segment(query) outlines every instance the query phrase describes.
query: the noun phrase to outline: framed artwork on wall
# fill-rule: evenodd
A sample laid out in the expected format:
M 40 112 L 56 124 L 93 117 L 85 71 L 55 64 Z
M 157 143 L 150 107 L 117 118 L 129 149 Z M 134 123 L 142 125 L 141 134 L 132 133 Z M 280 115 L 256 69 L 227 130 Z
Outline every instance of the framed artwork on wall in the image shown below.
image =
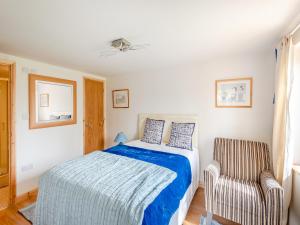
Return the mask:
M 113 90 L 112 92 L 113 104 L 113 108 L 129 108 L 129 89 L 120 89 L 118 90 Z
M 215 106 L 221 108 L 251 108 L 252 106 L 252 86 L 253 80 L 250 76 L 245 78 L 230 79 L 220 80 L 216 80 L 215 85 Z
M 49 94 L 40 94 L 40 107 L 49 107 Z

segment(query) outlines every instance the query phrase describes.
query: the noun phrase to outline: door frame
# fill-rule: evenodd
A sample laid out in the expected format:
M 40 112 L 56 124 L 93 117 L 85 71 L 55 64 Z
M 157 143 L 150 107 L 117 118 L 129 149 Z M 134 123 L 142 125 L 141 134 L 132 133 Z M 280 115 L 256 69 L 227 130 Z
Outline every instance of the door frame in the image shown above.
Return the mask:
M 83 153 L 84 155 L 88 153 L 86 152 L 85 147 L 85 120 L 86 116 L 85 111 L 85 97 L 86 99 L 85 92 L 86 80 L 90 80 L 103 83 L 103 114 L 104 116 L 103 121 L 104 119 L 103 127 L 104 149 L 106 146 L 106 80 L 100 78 L 98 79 L 94 77 L 86 76 L 84 76 L 83 79 Z
M 8 144 L 9 150 L 9 192 L 10 198 L 9 205 L 13 205 L 15 204 L 16 194 L 16 164 L 15 137 L 15 113 L 16 113 L 15 109 L 15 105 L 16 101 L 15 102 L 16 94 L 16 63 L 12 61 L 4 60 L 0 60 L 0 65 L 10 66 L 9 94 L 8 105 L 9 110 L 8 123 L 9 121 L 8 127 L 9 133 L 8 137 L 9 146 Z

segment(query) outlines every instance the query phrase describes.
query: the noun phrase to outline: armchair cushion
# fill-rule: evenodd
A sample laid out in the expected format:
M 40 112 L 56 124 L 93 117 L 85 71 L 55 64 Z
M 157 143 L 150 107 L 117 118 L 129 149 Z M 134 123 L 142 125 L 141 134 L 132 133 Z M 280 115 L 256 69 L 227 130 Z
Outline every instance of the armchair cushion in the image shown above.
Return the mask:
M 255 182 L 235 179 L 227 176 L 221 175 L 219 178 L 215 188 L 214 197 L 214 212 L 220 215 L 243 224 L 263 224 L 261 221 L 264 220 L 265 210 L 265 204 L 262 190 L 259 184 Z M 246 215 L 254 215 L 250 217 Z M 246 219 L 248 222 L 244 221 Z M 252 222 L 248 223 L 250 221 Z
M 264 203 L 263 191 L 258 183 L 250 181 L 246 181 L 235 179 L 222 175 L 219 179 L 216 186 L 215 191 L 215 201 L 222 204 L 225 204 L 234 208 L 241 209 L 250 211 L 254 208 L 251 206 L 258 207 L 263 207 Z

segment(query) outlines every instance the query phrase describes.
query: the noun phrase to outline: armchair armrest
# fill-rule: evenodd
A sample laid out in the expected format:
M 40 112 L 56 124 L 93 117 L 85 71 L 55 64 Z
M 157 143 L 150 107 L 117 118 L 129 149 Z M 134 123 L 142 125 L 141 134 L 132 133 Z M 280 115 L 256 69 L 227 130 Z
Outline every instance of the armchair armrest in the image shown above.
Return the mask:
M 216 182 L 220 175 L 220 164 L 219 162 L 214 160 L 215 161 L 212 161 L 204 171 L 204 178 L 205 180 L 205 175 L 211 176 L 206 178 L 212 178 L 214 182 Z
M 206 210 L 209 212 L 213 212 L 213 198 L 214 188 L 217 182 L 220 175 L 220 163 L 216 161 L 214 161 L 204 170 L 204 174 L 205 192 L 205 200 Z
M 267 224 L 278 225 L 282 224 L 281 223 L 283 211 L 283 197 L 284 191 L 283 189 L 274 177 L 271 171 L 263 171 L 260 176 L 260 183 L 264 194 L 266 205 L 267 220 Z

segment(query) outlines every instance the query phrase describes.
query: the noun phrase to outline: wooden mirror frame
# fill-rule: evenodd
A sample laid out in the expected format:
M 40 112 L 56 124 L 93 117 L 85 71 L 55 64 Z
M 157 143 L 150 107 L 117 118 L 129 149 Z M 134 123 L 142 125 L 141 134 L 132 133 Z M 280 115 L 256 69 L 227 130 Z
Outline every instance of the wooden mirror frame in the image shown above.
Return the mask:
M 44 128 L 51 127 L 69 125 L 78 123 L 77 122 L 77 85 L 76 81 L 69 80 L 52 77 L 34 74 L 29 74 L 29 124 L 29 128 L 31 129 Z M 70 120 L 58 121 L 42 123 L 37 123 L 36 116 L 36 85 L 36 81 L 43 81 L 57 83 L 71 85 L 73 86 L 73 112 L 72 117 Z

